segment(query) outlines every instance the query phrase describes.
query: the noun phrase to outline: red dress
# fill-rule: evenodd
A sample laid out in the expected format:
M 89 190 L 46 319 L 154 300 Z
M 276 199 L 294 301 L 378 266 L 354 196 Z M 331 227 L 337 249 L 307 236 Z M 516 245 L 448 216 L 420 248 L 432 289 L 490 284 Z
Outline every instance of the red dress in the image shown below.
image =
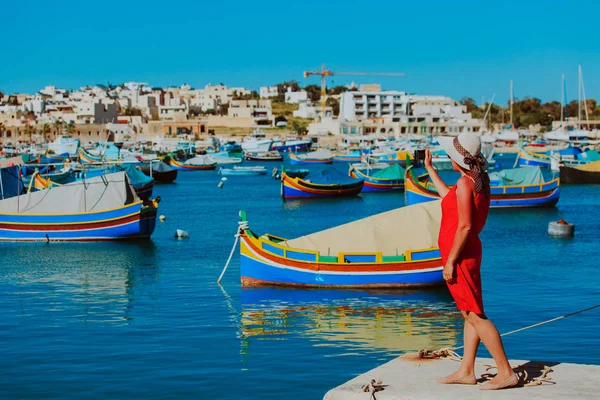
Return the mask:
M 490 204 L 490 201 L 483 190 L 474 196 L 473 201 L 474 210 L 472 214 L 471 229 L 466 242 L 458 258 L 455 269 L 455 282 L 447 285 L 453 297 L 459 310 L 473 312 L 480 315 L 484 313 L 480 272 L 480 268 L 482 256 L 482 246 L 479 235 L 485 224 Z M 442 217 L 438 242 L 443 264 L 445 265 L 452 248 L 458 225 L 458 211 L 456 189 L 456 184 L 441 201 Z

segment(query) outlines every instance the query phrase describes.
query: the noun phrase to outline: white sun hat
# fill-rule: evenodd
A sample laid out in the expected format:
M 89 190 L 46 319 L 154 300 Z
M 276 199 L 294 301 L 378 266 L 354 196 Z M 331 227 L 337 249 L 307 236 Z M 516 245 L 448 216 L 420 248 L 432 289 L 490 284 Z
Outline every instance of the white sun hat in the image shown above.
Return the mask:
M 437 137 L 437 141 L 450 158 L 463 168 L 466 170 L 470 170 L 470 166 L 466 164 L 464 160 L 465 158 L 456 148 L 454 144 L 454 139 L 458 140 L 459 144 L 470 154 L 474 157 L 481 155 L 481 140 L 477 134 L 470 132 L 464 132 L 455 137 L 451 137 L 443 136 Z M 487 170 L 487 161 L 486 164 L 483 170 Z

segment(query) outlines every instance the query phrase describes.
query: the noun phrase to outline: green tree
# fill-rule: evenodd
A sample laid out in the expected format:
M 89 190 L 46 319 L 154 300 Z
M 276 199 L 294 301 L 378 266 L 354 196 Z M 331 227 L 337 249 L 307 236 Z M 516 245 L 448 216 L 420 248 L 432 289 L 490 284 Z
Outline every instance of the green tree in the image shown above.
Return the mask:
M 348 91 L 348 88 L 344 86 L 340 85 L 339 85 L 328 89 L 328 94 L 331 95 L 338 95 L 340 94 Z
M 55 121 L 53 125 L 56 132 L 55 134 L 57 135 L 57 136 L 62 134 L 63 133 L 63 129 L 64 123 L 61 119 L 59 119 Z
M 49 140 L 49 136 L 51 132 L 51 128 L 49 124 L 46 123 L 42 125 L 41 129 L 41 133 L 45 141 L 47 141 Z
M 332 116 L 339 115 L 340 107 L 339 101 L 335 98 L 331 97 L 328 97 L 326 101 L 326 105 L 332 107 Z
M 320 99 L 321 95 L 321 88 L 317 85 L 312 84 L 314 85 L 307 85 L 304 89 L 307 93 L 307 95 L 308 99 L 314 102 L 318 101 Z
M 295 132 L 299 135 L 305 135 L 308 131 L 308 122 L 304 121 L 294 120 L 289 124 L 290 129 Z

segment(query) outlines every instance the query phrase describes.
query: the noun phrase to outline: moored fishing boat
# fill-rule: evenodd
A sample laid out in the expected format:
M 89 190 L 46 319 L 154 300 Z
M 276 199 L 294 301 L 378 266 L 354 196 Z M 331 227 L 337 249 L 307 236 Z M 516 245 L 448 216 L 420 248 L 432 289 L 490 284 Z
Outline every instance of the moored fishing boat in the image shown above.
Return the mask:
M 156 161 L 148 163 L 144 163 L 136 167 L 139 169 L 146 175 L 151 177 L 158 183 L 171 183 L 175 181 L 177 177 L 178 171 L 169 165 L 164 162 L 160 161 Z
M 333 161 L 333 154 L 328 150 L 321 150 L 316 150 L 318 151 L 302 154 L 290 153 L 289 158 L 290 164 L 295 165 L 303 165 L 326 164 L 331 164 Z
M 185 161 L 180 161 L 172 157 L 165 157 L 164 162 L 169 164 L 173 169 L 180 171 L 198 171 L 215 170 L 217 166 L 216 161 L 209 156 L 204 155 L 200 155 Z
M 303 287 L 358 288 L 422 287 L 443 284 L 442 267 L 437 241 L 441 214 L 440 202 L 435 202 L 397 209 L 292 240 L 288 240 L 272 235 L 257 236 L 246 224 L 241 234 L 241 260 L 240 273 L 243 286 L 277 285 Z M 240 212 L 242 220 L 246 221 L 246 213 Z
M 359 150 L 352 150 L 347 153 L 343 154 L 336 154 L 333 158 L 333 162 L 337 162 L 356 163 L 361 162 L 363 154 L 363 152 Z
M 234 166 L 233 168 L 227 168 L 221 167 L 218 172 L 219 175 L 226 176 L 249 176 L 266 175 L 267 171 L 266 167 L 263 166 L 245 167 Z
M 560 179 L 556 178 L 548 182 L 544 181 L 541 171 L 539 168 L 512 169 L 490 174 L 491 187 L 490 208 L 507 208 L 550 207 L 555 206 L 559 199 L 560 193 Z M 440 197 L 427 174 L 417 177 L 411 167 L 406 171 L 405 186 L 406 205 L 411 205 L 440 199 Z
M 288 177 L 284 171 L 281 180 L 281 194 L 284 199 L 303 198 L 342 197 L 359 195 L 363 187 L 364 180 L 350 177 L 344 173 L 332 167 L 331 167 L 317 173 L 311 174 L 311 180 Z
M 566 184 L 600 184 L 600 160 L 580 165 L 566 165 L 562 164 L 559 166 L 561 183 Z
M 306 169 L 285 169 L 284 171 L 283 166 L 281 171 L 280 171 L 276 168 L 273 169 L 272 173 L 272 177 L 275 179 L 281 179 L 282 177 L 283 172 L 285 172 L 288 177 L 293 178 L 305 178 L 310 172 L 310 170 Z
M 398 164 L 392 164 L 383 169 L 371 169 L 369 164 L 367 164 L 361 167 L 354 165 L 350 166 L 349 174 L 351 177 L 356 178 L 363 179 L 364 183 L 363 192 L 383 192 L 403 190 L 404 188 L 404 182 L 405 170 Z
M 228 152 L 224 151 L 223 152 L 213 153 L 209 156 L 212 158 L 216 161 L 218 165 L 238 164 L 242 163 L 243 159 L 240 157 L 232 157 Z
M 310 151 L 312 145 L 312 141 L 308 140 L 296 139 L 290 139 L 283 141 L 274 141 L 271 148 L 280 152 L 306 152 Z
M 257 152 L 253 152 L 245 151 L 244 153 L 244 157 L 246 161 L 282 161 L 283 157 L 280 152 L 276 151 Z
M 374 153 L 365 157 L 369 163 L 386 163 L 390 164 L 393 163 L 397 163 L 404 167 L 406 166 L 407 160 L 413 160 L 413 155 L 410 151 L 402 150 L 403 151 L 392 152 L 378 153 Z
M 155 224 L 158 201 L 144 202 L 137 197 L 124 171 L 43 190 L 19 195 L 0 201 L 0 241 L 94 241 L 139 239 L 151 237 Z

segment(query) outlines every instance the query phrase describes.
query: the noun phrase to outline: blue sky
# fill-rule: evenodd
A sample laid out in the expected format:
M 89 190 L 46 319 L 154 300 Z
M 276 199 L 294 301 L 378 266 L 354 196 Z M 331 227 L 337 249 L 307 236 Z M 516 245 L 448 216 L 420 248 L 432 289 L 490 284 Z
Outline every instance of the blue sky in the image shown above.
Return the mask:
M 130 0 L 93 2 L 68 0 L 52 2 L 32 0 L 27 2 L 4 2 L 0 51 L 0 89 L 6 93 L 21 92 L 33 93 L 48 84 L 70 89 L 89 84 L 135 80 L 147 82 L 154 86 L 189 84 L 199 88 L 210 82 L 252 88 L 294 79 L 302 84 L 319 83 L 317 78 L 303 79 L 302 70 L 318 68 L 323 63 L 334 71 L 406 72 L 403 78 L 352 77 L 336 76 L 330 84 L 381 82 L 385 88 L 424 94 L 439 94 L 459 98 L 469 96 L 480 102 L 483 96 L 488 99 L 496 92 L 496 102 L 506 102 L 509 94 L 509 80 L 514 79 L 516 97 L 532 96 L 545 100 L 560 99 L 560 75 L 565 72 L 569 99 L 577 98 L 577 64 L 582 63 L 587 97 L 600 99 L 600 31 L 599 27 L 600 2 L 590 1 L 521 0 L 491 1 L 378 0 L 374 1 L 331 0 L 275 1 L 182 1 Z

